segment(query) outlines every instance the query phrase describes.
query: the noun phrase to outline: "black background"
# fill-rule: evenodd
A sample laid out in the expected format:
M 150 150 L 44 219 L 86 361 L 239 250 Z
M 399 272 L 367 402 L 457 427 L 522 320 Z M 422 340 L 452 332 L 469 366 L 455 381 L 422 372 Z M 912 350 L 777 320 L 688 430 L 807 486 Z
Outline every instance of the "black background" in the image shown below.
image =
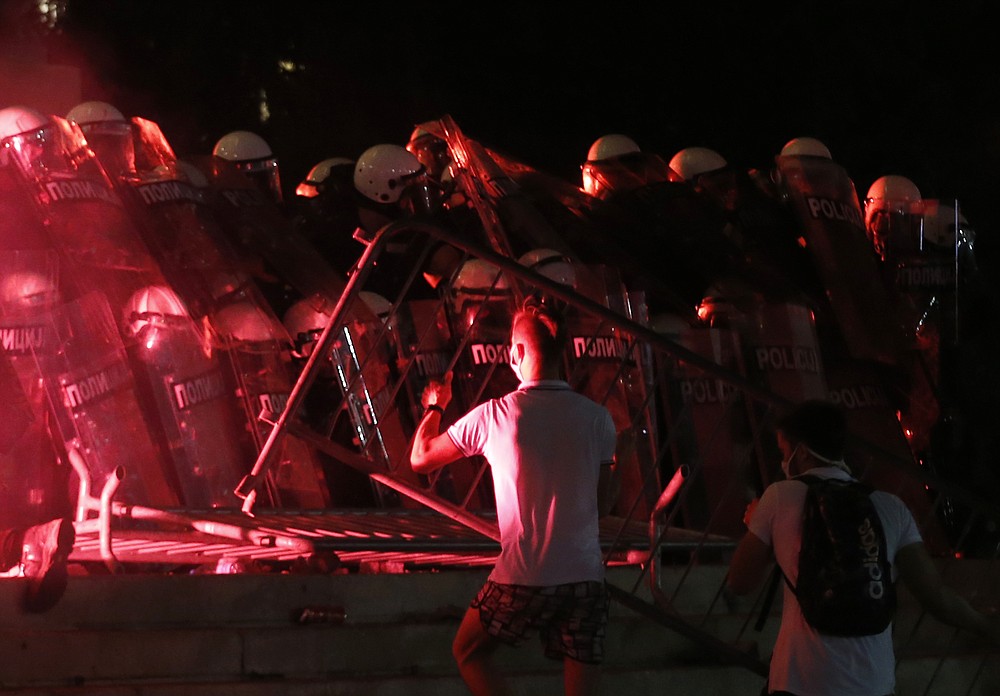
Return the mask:
M 38 27 L 36 3 L 17 0 L 23 10 L 7 14 L 5 32 L 44 32 L 51 62 L 72 64 L 82 69 L 84 98 L 109 101 L 126 115 L 157 120 L 179 155 L 208 154 L 219 137 L 232 130 L 253 130 L 264 137 L 278 156 L 286 194 L 321 159 L 337 156 L 355 158 L 369 146 L 384 142 L 405 143 L 415 124 L 449 114 L 471 138 L 576 184 L 589 144 L 605 133 L 623 133 L 667 159 L 682 148 L 696 145 L 714 148 L 731 163 L 748 168 L 767 168 L 786 141 L 799 135 L 820 138 L 852 177 L 861 199 L 878 176 L 897 173 L 912 179 L 926 198 L 958 198 L 983 247 L 991 247 L 998 216 L 993 203 L 1000 150 L 993 23 L 984 2 L 916 3 L 912 2 L 618 3 L 586 8 L 574 3 L 467 3 L 229 2 L 136 2 L 132 0 L 62 0 L 54 27 Z M 266 94 L 268 118 L 261 117 L 262 94 Z M 291 71 L 279 69 L 280 60 L 297 67 Z

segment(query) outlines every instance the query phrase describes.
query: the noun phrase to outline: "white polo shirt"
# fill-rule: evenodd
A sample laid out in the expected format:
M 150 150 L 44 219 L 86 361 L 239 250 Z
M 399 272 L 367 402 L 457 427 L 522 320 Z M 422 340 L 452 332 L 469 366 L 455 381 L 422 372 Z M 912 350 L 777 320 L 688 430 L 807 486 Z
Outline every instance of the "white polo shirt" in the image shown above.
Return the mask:
M 605 578 L 599 535 L 597 494 L 600 465 L 613 460 L 616 442 L 616 428 L 608 410 L 575 391 L 563 380 L 539 380 L 522 383 L 519 388 L 503 397 L 481 403 L 447 429 L 447 433 L 464 456 L 484 455 L 492 470 L 502 550 L 490 577 L 497 583 L 547 586 Z

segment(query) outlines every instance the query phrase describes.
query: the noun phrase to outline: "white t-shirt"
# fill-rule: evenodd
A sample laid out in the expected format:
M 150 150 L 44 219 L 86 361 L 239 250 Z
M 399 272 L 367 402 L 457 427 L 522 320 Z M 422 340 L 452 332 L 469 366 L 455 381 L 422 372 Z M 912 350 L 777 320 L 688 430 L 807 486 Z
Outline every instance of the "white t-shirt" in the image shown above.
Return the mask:
M 882 696 L 893 693 L 895 686 L 895 659 L 892 640 L 892 624 L 880 634 L 860 637 L 844 637 L 820 635 L 805 621 L 794 594 L 784 582 L 782 618 L 770 665 L 769 690 L 788 691 L 801 696 Z M 774 483 L 765 490 L 749 522 L 748 530 L 773 549 L 777 562 L 790 582 L 796 585 L 798 557 L 801 544 L 801 524 L 807 486 L 802 481 L 788 480 Z M 872 498 L 885 532 L 889 557 L 893 561 L 892 577 L 896 580 L 895 556 L 900 548 L 922 540 L 914 519 L 903 501 L 890 493 L 875 491 Z M 835 467 L 812 468 L 808 473 L 823 478 L 850 479 L 847 473 Z
M 448 435 L 464 456 L 484 455 L 491 466 L 501 538 L 501 552 L 490 578 L 498 583 L 547 586 L 605 578 L 599 534 L 597 493 L 600 464 L 613 461 L 616 442 L 616 428 L 608 410 L 573 390 L 563 380 L 539 380 L 525 383 L 506 396 L 481 403 L 447 429 Z

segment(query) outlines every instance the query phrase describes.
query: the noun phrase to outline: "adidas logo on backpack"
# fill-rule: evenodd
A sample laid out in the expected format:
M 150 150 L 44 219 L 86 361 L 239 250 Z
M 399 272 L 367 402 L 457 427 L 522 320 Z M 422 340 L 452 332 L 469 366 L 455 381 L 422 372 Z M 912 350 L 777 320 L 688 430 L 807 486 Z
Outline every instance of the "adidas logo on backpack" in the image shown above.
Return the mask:
M 795 586 L 788 584 L 795 593 L 806 621 L 820 633 L 839 636 L 856 636 L 877 634 L 886 629 L 892 620 L 896 606 L 896 596 L 883 526 L 870 497 L 872 489 L 856 481 L 848 481 L 804 475 L 796 478 L 808 486 L 803 516 L 802 541 L 798 564 L 798 578 Z

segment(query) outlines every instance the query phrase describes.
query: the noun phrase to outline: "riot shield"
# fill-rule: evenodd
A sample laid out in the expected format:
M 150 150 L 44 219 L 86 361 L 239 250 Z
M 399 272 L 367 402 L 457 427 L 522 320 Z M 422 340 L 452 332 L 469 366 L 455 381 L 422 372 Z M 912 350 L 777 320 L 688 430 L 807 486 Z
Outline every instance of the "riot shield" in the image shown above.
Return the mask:
M 238 507 L 239 502 L 232 492 L 243 476 L 250 453 L 240 450 L 238 437 L 246 432 L 234 409 L 235 402 L 207 330 L 193 319 L 179 297 L 167 286 L 152 286 L 138 290 L 123 311 L 123 319 L 136 339 L 128 348 L 143 404 L 155 405 L 162 444 L 176 474 L 183 503 L 190 508 L 215 508 Z
M 162 465 L 163 460 L 150 433 L 116 320 L 105 295 L 95 290 L 75 300 L 55 307 L 44 316 L 48 322 L 46 329 L 53 337 L 58 350 L 35 353 L 47 397 L 54 415 L 55 428 L 66 448 L 78 450 L 90 466 L 91 490 L 99 490 L 120 467 L 125 469 L 125 477 L 118 489 L 117 498 L 124 503 L 161 507 L 176 507 L 179 502 L 175 475 Z
M 405 410 L 413 429 L 424 414 L 420 399 L 424 389 L 431 380 L 441 379 L 452 368 L 459 339 L 451 332 L 450 313 L 441 299 L 410 299 L 399 306 L 395 322 L 397 354 L 395 358 L 402 381 L 402 394 L 397 395 L 397 408 Z M 452 478 L 446 470 L 429 478 L 435 492 L 448 500 L 457 501 L 462 499 L 464 492 L 456 491 Z M 467 396 L 462 389 L 457 389 L 444 417 L 445 422 L 453 422 L 471 407 L 466 400 Z
M 456 355 L 455 401 L 469 408 L 488 399 L 498 398 L 518 388 L 519 381 L 510 368 L 510 328 L 517 304 L 509 279 L 497 267 L 479 259 L 471 258 L 464 263 L 450 283 L 447 306 L 450 332 L 456 339 L 455 351 Z M 490 509 L 495 507 L 491 477 L 482 475 L 483 470 L 481 461 L 464 460 L 449 467 L 448 474 L 457 493 L 469 497 L 473 508 Z
M 818 157 L 778 156 L 776 161 L 782 184 L 800 224 L 802 235 L 830 303 L 834 322 L 849 354 L 852 358 L 894 364 L 904 346 L 903 328 L 905 324 L 897 298 L 885 286 L 873 252 L 866 236 L 863 216 L 853 183 L 841 167 L 828 159 Z
M 673 471 L 680 472 L 685 481 L 685 489 L 678 495 L 679 517 L 684 527 L 737 538 L 746 532 L 742 519 L 746 506 L 773 477 L 769 475 L 754 448 L 750 406 L 739 389 L 723 379 L 708 374 L 685 361 L 661 354 L 657 365 L 660 376 L 660 395 L 665 422 L 669 424 L 669 453 Z M 746 375 L 739 332 L 733 329 L 683 325 L 671 338 L 680 345 L 741 377 Z
M 611 235 L 611 244 L 619 247 L 612 257 L 593 259 L 593 263 L 611 263 L 624 269 L 631 288 L 640 283 L 649 292 L 651 304 L 670 311 L 691 310 L 704 295 L 711 283 L 719 278 L 733 276 L 740 259 L 738 247 L 726 236 L 726 220 L 723 212 L 685 182 L 661 182 L 614 195 L 594 210 L 593 220 L 603 236 Z M 619 262 L 616 256 L 629 257 Z
M 217 346 L 229 364 L 230 390 L 240 398 L 245 412 L 245 421 L 250 429 L 258 452 L 267 440 L 274 423 L 284 410 L 295 382 L 294 369 L 291 356 L 292 341 L 284 327 L 267 308 L 261 307 L 250 287 L 242 286 L 221 298 L 209 319 L 218 340 Z M 276 504 L 286 508 L 315 509 L 326 507 L 328 499 L 326 482 L 316 452 L 302 440 L 291 437 L 283 439 L 277 461 L 269 473 Z
M 567 357 L 568 380 L 575 390 L 604 405 L 610 411 L 621 441 L 628 445 L 619 449 L 616 468 L 621 485 L 616 514 L 641 520 L 647 520 L 662 489 L 657 454 L 657 438 L 651 357 L 635 339 L 600 320 L 569 307 L 567 311 L 569 342 Z M 575 288 L 577 292 L 616 311 L 638 323 L 649 324 L 641 294 L 627 292 L 616 269 L 603 266 L 577 266 L 575 276 Z
M 696 189 L 715 203 L 726 215 L 726 237 L 740 249 L 744 261 L 735 268 L 741 280 L 770 296 L 787 297 L 797 296 L 812 298 L 814 302 L 823 296 L 822 288 L 809 260 L 808 253 L 796 242 L 798 225 L 791 212 L 767 180 L 762 182 L 760 177 L 737 167 L 728 166 L 704 173 L 698 176 Z
M 112 305 L 123 306 L 128 297 L 139 287 L 162 279 L 159 268 L 131 225 L 119 198 L 78 128 L 53 115 L 50 126 L 42 130 L 42 136 L 18 135 L 9 137 L 11 160 L 39 216 L 45 222 L 51 244 L 58 250 L 64 267 L 60 278 L 64 294 L 76 296 L 84 294 L 94 287 L 101 287 Z
M 258 285 L 277 316 L 282 316 L 298 299 L 318 295 L 333 301 L 339 298 L 345 286 L 345 278 L 335 270 L 282 213 L 273 200 L 269 199 L 242 173 L 218 158 L 214 158 L 211 165 L 200 165 L 204 170 L 211 173 L 208 199 L 219 224 L 239 258 L 240 263 Z
M 334 347 L 332 358 L 347 410 L 353 425 L 356 444 L 367 458 L 396 478 L 416 485 L 420 479 L 409 466 L 410 436 L 423 412 L 415 412 L 406 386 L 409 375 L 401 376 L 398 363 L 401 350 L 398 322 L 387 299 L 363 290 L 350 308 L 349 316 Z M 377 487 L 376 492 L 384 505 L 396 498 L 390 492 Z M 414 502 L 404 497 L 398 501 L 404 506 L 416 506 Z M 380 310 L 375 303 L 382 305 Z M 419 394 L 416 403 L 419 407 Z
M 5 396 L 6 414 L 0 427 L 0 525 L 7 527 L 27 526 L 68 514 L 69 508 L 68 468 L 63 465 L 57 443 L 50 436 L 51 419 L 36 356 L 57 351 L 57 344 L 51 330 L 51 321 L 46 315 L 59 301 L 57 286 L 57 266 L 53 251 L 0 251 L 0 392 Z
M 257 287 L 234 264 L 235 254 L 199 189 L 189 182 L 181 170 L 171 149 L 155 122 L 135 118 L 136 162 L 141 169 L 119 180 L 120 189 L 138 228 L 160 265 L 172 288 L 190 311 L 190 319 L 174 316 L 170 323 L 179 344 L 172 353 L 188 355 L 187 368 L 172 379 L 199 396 L 195 401 L 187 400 L 182 411 L 162 411 L 169 428 L 187 434 L 187 442 L 175 441 L 170 448 L 181 471 L 198 471 L 208 487 L 199 493 L 190 489 L 190 505 L 228 506 L 238 504 L 233 491 L 257 455 L 262 441 L 260 412 L 278 414 L 290 389 L 289 342 L 271 308 Z M 294 500 L 320 500 L 319 481 L 310 487 L 307 482 L 315 473 L 308 457 L 287 457 L 279 472 L 286 480 L 296 480 Z M 269 365 L 284 376 L 265 388 L 255 374 Z M 225 334 L 218 351 L 211 335 Z M 313 496 L 302 496 L 305 489 L 312 489 Z M 202 323 L 200 330 L 190 320 Z M 299 466 L 306 470 L 292 474 Z
M 812 311 L 801 303 L 770 301 L 755 293 L 741 293 L 737 290 L 729 297 L 716 295 L 705 298 L 699 308 L 699 316 L 712 327 L 732 329 L 739 333 L 747 375 L 769 391 L 791 403 L 824 398 L 827 393 L 822 354 Z
M 693 308 L 709 278 L 720 272 L 718 260 L 729 255 L 728 242 L 722 235 L 724 217 L 712 206 L 707 204 L 687 183 L 677 181 L 660 164 L 659 175 L 648 177 L 645 187 L 624 189 L 607 201 L 588 195 L 581 188 L 481 146 L 474 148 L 468 138 L 453 138 L 448 130 L 449 143 L 459 162 L 472 162 L 458 179 L 461 190 L 466 191 L 488 234 L 497 237 L 512 229 L 508 241 L 491 244 L 502 253 L 517 256 L 536 248 L 554 249 L 581 263 L 619 267 L 629 287 L 645 291 L 648 305 L 693 316 Z
M 451 117 L 446 115 L 437 121 L 423 123 L 418 127 L 447 143 L 453 164 L 450 168 L 459 189 L 479 216 L 483 234 L 493 250 L 503 255 L 516 257 L 520 251 L 541 247 L 567 251 L 565 243 L 524 193 L 514 177 L 500 163 L 497 156 L 478 142 L 466 136 Z
M 903 499 L 921 526 L 928 547 L 939 552 L 949 548 L 941 524 L 934 511 L 931 497 L 920 476 L 919 465 L 906 432 L 898 419 L 898 398 L 887 383 L 884 370 L 879 370 L 876 364 L 857 362 L 828 366 L 829 399 L 840 406 L 847 417 L 848 430 L 859 439 L 849 442 L 845 459 L 855 476 L 879 489 L 894 493 Z
M 316 375 L 304 398 L 303 415 L 313 431 L 351 450 L 359 450 L 383 469 L 389 469 L 386 451 L 395 447 L 384 447 L 382 429 L 399 415 L 392 414 L 391 389 L 385 378 L 395 359 L 386 357 L 385 351 L 390 343 L 376 326 L 377 317 L 370 312 L 358 313 L 352 307 L 333 344 L 332 351 L 313 367 Z M 283 322 L 293 342 L 292 355 L 299 365 L 306 365 L 335 309 L 335 303 L 316 295 L 298 301 L 286 312 Z M 361 472 L 321 452 L 332 505 L 347 507 L 367 507 L 378 502 L 384 504 L 389 493 Z M 373 394 L 365 374 L 370 371 L 375 389 Z
M 10 165 L 27 197 L 36 220 L 44 221 L 48 240 L 58 257 L 61 298 L 68 303 L 98 291 L 115 317 L 143 287 L 167 285 L 160 268 L 137 232 L 112 184 L 77 126 L 54 115 L 43 129 L 5 139 Z M 88 354 L 70 361 L 63 369 L 73 376 L 112 384 L 116 388 L 127 383 L 127 391 L 136 402 L 135 414 L 143 414 L 148 424 L 146 438 L 161 431 L 160 415 L 155 405 L 135 397 L 133 372 L 127 361 L 121 365 L 109 358 L 106 365 L 98 365 L 94 374 L 77 374 L 93 361 Z M 163 490 L 176 482 L 176 476 L 163 474 L 165 464 L 137 445 L 142 455 L 133 460 L 129 468 L 134 481 L 145 481 L 145 491 L 133 490 L 131 495 L 136 498 L 145 497 L 148 504 L 159 504 L 153 501 L 178 501 L 177 492 Z M 118 348 L 130 348 L 136 339 L 126 324 L 112 321 L 109 326 L 118 328 Z M 100 322 L 92 330 L 106 343 L 104 317 L 97 312 L 87 311 L 80 316 Z M 63 332 L 67 325 L 75 327 L 82 321 L 64 312 Z M 166 452 L 160 447 L 152 447 L 159 456 L 166 457 Z M 110 475 L 115 467 L 111 468 L 97 472 L 103 476 Z M 79 326 L 78 335 L 86 335 L 88 328 Z M 59 370 L 49 370 L 58 377 Z
M 13 166 L 0 166 L 0 250 L 24 250 L 28 249 L 47 250 L 52 247 L 41 221 L 35 212 L 34 195 L 33 189 L 25 183 L 19 175 L 19 170 Z
M 600 199 L 607 199 L 624 192 L 642 188 L 654 183 L 673 181 L 683 181 L 682 177 L 671 169 L 668 163 L 656 154 L 636 151 L 596 161 L 589 161 L 583 165 L 584 189 Z

